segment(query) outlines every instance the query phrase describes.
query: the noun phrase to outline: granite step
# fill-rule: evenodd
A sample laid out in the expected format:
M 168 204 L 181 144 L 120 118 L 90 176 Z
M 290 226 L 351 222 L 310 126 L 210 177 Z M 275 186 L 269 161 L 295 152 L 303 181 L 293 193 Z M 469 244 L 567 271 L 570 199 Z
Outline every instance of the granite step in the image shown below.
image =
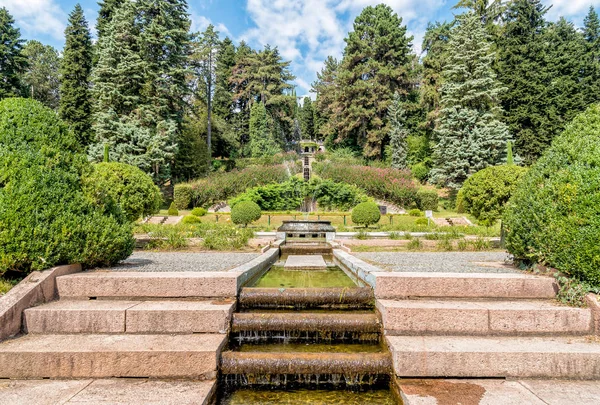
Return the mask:
M 557 287 L 554 278 L 543 276 L 535 276 L 526 274 L 508 273 L 445 273 L 423 272 L 375 272 L 375 295 L 377 299 L 435 298 L 455 298 L 459 299 L 482 298 L 515 299 L 550 299 L 556 296 Z
M 394 372 L 399 377 L 452 377 L 487 378 L 491 377 L 510 378 L 545 378 L 584 379 L 591 380 L 600 378 L 600 343 L 597 338 L 587 337 L 494 337 L 388 336 L 386 339 L 393 356 Z
M 241 308 L 295 308 L 299 309 L 304 308 L 344 308 L 353 309 L 372 308 L 374 304 L 374 297 L 372 287 L 361 287 L 351 288 L 339 287 L 317 288 L 266 288 L 246 287 L 241 289 L 238 302 Z
M 29 335 L 0 343 L 0 378 L 24 379 L 35 378 L 99 378 L 122 377 L 145 378 L 182 378 L 200 380 L 216 379 L 218 354 L 226 341 L 226 335 L 217 334 L 163 335 L 94 335 L 78 334 L 76 335 Z
M 143 301 L 93 300 L 61 300 L 44 305 L 27 309 L 24 313 L 24 331 L 33 334 L 62 334 L 85 333 L 89 334 L 110 333 L 227 333 L 234 306 L 233 300 L 213 301 Z

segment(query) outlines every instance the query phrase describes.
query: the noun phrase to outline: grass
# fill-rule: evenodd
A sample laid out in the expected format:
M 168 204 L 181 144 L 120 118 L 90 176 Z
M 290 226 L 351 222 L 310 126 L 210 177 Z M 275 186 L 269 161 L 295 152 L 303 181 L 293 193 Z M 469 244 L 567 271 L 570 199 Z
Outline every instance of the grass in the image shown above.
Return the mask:
M 4 295 L 5 294 L 15 286 L 18 282 L 17 280 L 7 280 L 1 277 L 0 278 L 0 296 Z

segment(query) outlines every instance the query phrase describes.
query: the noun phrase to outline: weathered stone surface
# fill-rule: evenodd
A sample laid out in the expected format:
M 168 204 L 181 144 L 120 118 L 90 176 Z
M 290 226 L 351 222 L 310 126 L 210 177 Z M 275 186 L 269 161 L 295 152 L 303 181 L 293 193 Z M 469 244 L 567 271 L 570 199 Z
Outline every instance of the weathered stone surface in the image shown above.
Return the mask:
M 226 302 L 196 301 L 154 301 L 144 302 L 127 310 L 126 333 L 227 333 L 234 306 L 234 301 L 230 300 Z
M 420 337 L 402 336 L 390 336 L 386 338 L 393 355 L 395 372 L 398 376 L 423 377 L 473 377 L 555 378 L 578 379 L 600 379 L 600 345 L 585 338 L 540 338 L 500 337 L 496 338 L 486 337 L 451 337 L 429 336 Z
M 216 375 L 218 354 L 225 340 L 225 336 L 212 334 L 196 334 L 192 335 L 30 335 L 0 344 L 0 378 L 87 378 L 132 377 L 214 379 Z
M 534 298 L 538 299 L 555 297 L 555 282 L 553 278 L 547 277 L 508 273 L 447 273 L 407 272 L 401 273 L 379 272 L 371 274 L 375 276 L 375 294 L 377 299 L 399 299 L 411 297 L 452 298 Z
M 121 272 L 98 271 L 94 272 L 87 272 L 57 278 L 58 290 L 61 297 L 116 297 L 120 298 L 133 297 L 196 297 L 215 298 L 236 297 L 238 289 L 238 272 Z
M 91 384 L 92 380 L 0 380 L 0 403 L 10 405 L 47 405 L 66 404 L 68 400 Z
M 377 300 L 377 306 L 381 313 L 385 331 L 389 335 L 445 334 L 466 335 L 551 335 L 562 334 L 577 335 L 592 333 L 591 311 L 587 308 L 575 308 L 562 306 L 550 301 L 529 301 L 525 300 L 509 301 L 403 300 L 396 301 L 386 300 Z
M 139 301 L 88 300 L 61 300 L 37 307 L 27 309 L 24 313 L 24 328 L 25 332 L 34 334 L 73 333 L 125 333 L 125 310 L 139 304 Z
M 567 381 L 563 380 L 559 381 L 553 380 L 525 380 L 520 383 L 527 388 L 548 405 L 563 405 L 567 404 L 580 405 L 597 405 L 600 401 L 600 382 L 596 381 Z
M 591 311 L 592 315 L 593 330 L 596 335 L 600 335 L 600 302 L 597 295 L 589 293 L 586 297 L 586 302 Z
M 318 270 L 326 270 L 327 266 L 322 255 L 289 255 L 283 267 L 289 270 L 299 270 L 303 269 Z
M 0 298 L 0 341 L 17 334 L 21 331 L 23 311 L 32 306 L 51 301 L 57 296 L 56 281 L 57 277 L 81 271 L 81 265 L 77 265 L 60 266 L 45 271 L 32 273 L 13 288 L 4 296 Z

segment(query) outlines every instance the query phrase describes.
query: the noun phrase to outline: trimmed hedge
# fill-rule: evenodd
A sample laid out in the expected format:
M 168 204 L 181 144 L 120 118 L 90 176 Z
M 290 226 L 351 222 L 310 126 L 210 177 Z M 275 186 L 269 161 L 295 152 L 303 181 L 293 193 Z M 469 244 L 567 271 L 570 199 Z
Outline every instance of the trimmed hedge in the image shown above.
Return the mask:
M 82 175 L 91 173 L 92 168 L 83 154 L 74 136 L 58 118 L 55 112 L 32 100 L 20 99 L 6 99 L 0 102 L 0 165 L 3 169 L 0 175 L 0 276 L 7 271 L 28 272 L 65 264 L 80 263 L 86 268 L 111 265 L 129 256 L 134 248 L 132 227 L 117 203 L 109 198 L 101 202 L 93 201 L 84 194 L 82 187 Z
M 600 287 L 600 106 L 594 105 L 568 125 L 564 132 L 554 140 L 551 146 L 526 174 L 507 205 L 503 216 L 506 232 L 506 247 L 518 259 L 545 264 L 583 281 Z
M 466 212 L 472 214 L 482 226 L 491 226 L 501 217 L 506 204 L 517 187 L 527 170 L 526 168 L 513 165 L 503 165 L 501 166 L 492 166 L 484 169 L 474 174 L 467 179 L 458 193 L 457 200 L 457 206 L 461 212 Z
M 373 224 L 377 224 L 381 218 L 381 213 L 379 209 L 378 205 L 373 202 L 365 202 L 357 205 L 352 211 L 351 217 L 353 222 L 359 225 L 363 225 L 366 227 Z
M 198 207 L 191 209 L 191 215 L 198 217 L 201 217 L 206 215 L 207 214 L 207 210 L 203 208 L 199 207 Z
M 438 211 L 439 199 L 438 194 L 432 190 L 421 190 L 417 192 L 417 205 L 419 209 L 423 211 L 428 210 Z
M 262 216 L 260 207 L 255 203 L 251 201 L 241 201 L 232 207 L 231 214 L 231 219 L 234 224 L 247 226 L 249 224 L 257 220 Z

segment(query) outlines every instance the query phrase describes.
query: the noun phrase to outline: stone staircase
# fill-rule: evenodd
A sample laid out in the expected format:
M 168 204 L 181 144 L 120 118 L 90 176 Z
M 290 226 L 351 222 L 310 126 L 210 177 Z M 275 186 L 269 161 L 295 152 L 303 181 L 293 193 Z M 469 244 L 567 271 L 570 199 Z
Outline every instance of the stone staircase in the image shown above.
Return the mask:
M 215 380 L 217 375 L 218 355 L 225 344 L 237 291 L 237 279 L 226 273 L 199 273 L 89 272 L 57 277 L 57 286 L 60 300 L 24 310 L 23 327 L 25 335 L 0 343 L 0 378 L 22 379 L 43 378 L 71 379 L 125 377 L 170 379 L 181 378 L 192 380 Z
M 598 333 L 597 317 L 591 308 L 573 308 L 560 305 L 555 299 L 556 289 L 554 278 L 522 274 L 456 273 L 375 273 L 377 306 L 381 313 L 387 342 L 393 355 L 394 370 L 397 377 L 468 377 L 600 379 L 600 340 L 594 334 Z

